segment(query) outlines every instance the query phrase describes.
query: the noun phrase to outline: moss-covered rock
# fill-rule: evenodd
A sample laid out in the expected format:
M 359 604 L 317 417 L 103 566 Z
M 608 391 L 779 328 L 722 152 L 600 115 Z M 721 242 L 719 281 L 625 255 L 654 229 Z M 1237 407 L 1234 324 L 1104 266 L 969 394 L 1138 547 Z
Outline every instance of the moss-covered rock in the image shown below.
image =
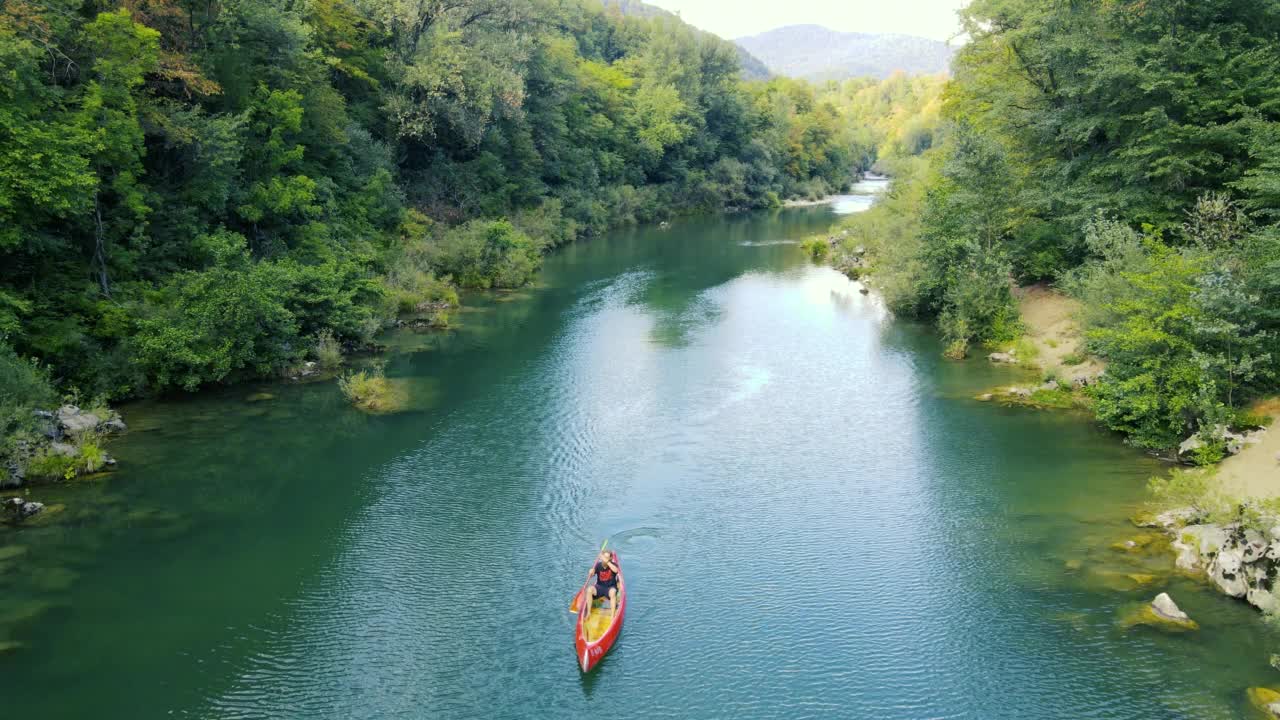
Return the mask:
M 1144 528 L 1150 528 L 1159 527 L 1160 523 L 1155 513 L 1148 510 L 1143 510 L 1135 513 L 1130 517 L 1130 521 L 1135 527 Z
M 0 561 L 9 560 L 23 555 L 27 552 L 27 548 L 25 546 L 17 545 L 6 545 L 4 546 L 0 546 Z
M 1280 690 L 1266 687 L 1252 687 L 1247 690 L 1247 696 L 1252 707 L 1261 713 L 1265 717 L 1280 718 Z
M 22 527 L 36 527 L 50 524 L 60 519 L 60 515 L 66 508 L 64 504 L 52 504 L 44 507 L 43 511 L 23 521 Z
M 1166 632 L 1177 633 L 1198 630 L 1199 626 L 1197 622 L 1187 617 L 1179 618 L 1168 616 L 1159 612 L 1149 603 L 1142 603 L 1125 609 L 1119 621 L 1119 626 L 1123 629 L 1127 630 L 1137 626 L 1145 626 Z
M 1172 540 L 1164 533 L 1142 533 L 1111 544 L 1111 549 L 1120 552 L 1131 554 L 1153 555 L 1167 551 Z

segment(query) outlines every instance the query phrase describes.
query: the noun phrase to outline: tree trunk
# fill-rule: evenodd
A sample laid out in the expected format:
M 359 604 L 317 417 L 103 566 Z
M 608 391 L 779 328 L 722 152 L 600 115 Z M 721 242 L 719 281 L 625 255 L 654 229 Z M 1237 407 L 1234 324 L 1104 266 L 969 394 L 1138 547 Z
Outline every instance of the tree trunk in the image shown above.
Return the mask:
M 97 274 L 101 290 L 104 296 L 110 298 L 110 286 L 107 268 L 107 263 L 105 245 L 105 232 L 98 195 L 95 193 L 94 202 L 95 240 L 94 263 L 97 267 Z

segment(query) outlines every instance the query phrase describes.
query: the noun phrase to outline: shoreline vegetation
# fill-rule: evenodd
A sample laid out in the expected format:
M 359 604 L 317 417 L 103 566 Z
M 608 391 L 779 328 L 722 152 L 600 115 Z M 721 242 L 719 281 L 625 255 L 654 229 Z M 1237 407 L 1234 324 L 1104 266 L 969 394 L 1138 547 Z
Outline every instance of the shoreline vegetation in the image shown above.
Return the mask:
M 0 8 L 0 68 L 12 81 L 0 90 L 0 409 L 0 480 L 20 486 L 41 433 L 40 414 L 93 397 L 92 406 L 263 378 L 345 380 L 344 392 L 362 409 L 384 413 L 396 405 L 386 377 L 340 370 L 342 356 L 378 351 L 377 335 L 388 328 L 448 329 L 462 289 L 515 289 L 529 284 L 549 250 L 612 228 L 697 213 L 781 207 L 788 198 L 820 198 L 846 186 L 887 150 L 917 153 L 932 144 L 933 127 L 916 110 L 929 103 L 934 117 L 944 78 L 903 76 L 816 84 L 783 78 L 744 80 L 736 46 L 641 4 L 586 0 L 399 4 L 385 0 L 325 0 L 289 6 L 258 0 L 196 7 L 168 0 L 87 4 L 38 1 Z
M 950 358 L 961 359 L 978 350 L 992 360 L 1039 371 L 1040 383 L 990 394 L 989 398 L 1044 407 L 1082 407 L 1135 448 L 1186 466 L 1152 480 L 1152 503 L 1185 571 L 1207 575 L 1220 590 L 1276 615 L 1272 586 L 1280 570 L 1280 444 L 1273 425 L 1280 389 L 1280 104 L 1280 15 L 1228 0 L 1210 0 L 1174 9 L 1139 2 L 1050 4 L 1036 0 L 975 0 L 959 13 L 970 41 L 958 51 L 932 146 L 916 157 L 892 159 L 893 187 L 872 210 L 847 218 L 827 236 L 805 243 L 812 255 L 876 289 L 891 312 L 934 321 Z M 1280 703 L 1263 709 L 1280 718 Z

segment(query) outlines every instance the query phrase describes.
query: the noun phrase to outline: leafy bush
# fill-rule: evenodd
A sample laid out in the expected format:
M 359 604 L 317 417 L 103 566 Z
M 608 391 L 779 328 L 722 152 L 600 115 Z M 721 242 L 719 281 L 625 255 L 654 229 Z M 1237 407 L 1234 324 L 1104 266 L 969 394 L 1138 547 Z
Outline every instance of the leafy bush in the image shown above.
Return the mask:
M 369 370 L 351 371 L 338 378 L 339 389 L 349 402 L 364 411 L 374 413 L 394 412 L 403 405 L 404 398 L 391 386 L 380 366 Z
M 64 455 L 46 447 L 31 459 L 26 469 L 29 477 L 33 479 L 56 480 L 69 480 L 81 474 L 98 472 L 105 466 L 106 455 L 96 434 L 90 432 L 66 440 L 74 449 L 72 454 Z
M 1192 508 L 1201 514 L 1207 514 L 1219 509 L 1221 502 L 1216 493 L 1216 484 L 1212 482 L 1212 474 L 1204 470 L 1174 470 L 1167 474 L 1150 478 L 1147 485 L 1149 491 L 1161 505 L 1171 508 Z
M 471 288 L 514 288 L 527 284 L 541 265 L 541 245 L 507 221 L 476 220 L 446 231 L 431 247 L 429 254 L 431 264 L 440 274 L 451 276 L 459 286 Z
M 1235 413 L 1234 418 L 1230 424 L 1231 428 L 1243 430 L 1254 430 L 1264 428 L 1270 426 L 1273 422 L 1274 418 L 1270 415 L 1248 410 L 1241 410 Z
M 331 371 L 335 370 L 343 364 L 344 360 L 342 347 L 331 331 L 325 330 L 317 335 L 313 349 L 313 353 L 316 361 L 322 369 Z
M 801 249 L 807 253 L 814 261 L 825 261 L 831 254 L 831 246 L 823 237 L 812 237 L 805 240 L 801 243 Z
M 31 443 L 38 434 L 32 410 L 52 404 L 57 400 L 45 369 L 33 362 L 19 357 L 7 343 L 0 341 L 0 478 L 6 477 L 10 463 L 21 467 L 27 459 L 23 448 Z

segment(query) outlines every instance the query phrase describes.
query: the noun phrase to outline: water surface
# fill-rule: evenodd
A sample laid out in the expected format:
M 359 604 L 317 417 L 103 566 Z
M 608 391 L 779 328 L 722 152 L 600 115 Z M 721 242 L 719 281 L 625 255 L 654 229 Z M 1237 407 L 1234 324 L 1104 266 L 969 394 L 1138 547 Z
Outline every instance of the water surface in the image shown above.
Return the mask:
M 972 401 L 973 394 L 1016 376 L 983 362 L 947 363 L 929 330 L 889 319 L 877 300 L 841 275 L 808 262 L 795 241 L 830 225 L 831 207 L 676 222 L 571 246 L 551 257 L 537 288 L 471 299 L 451 333 L 394 335 L 387 372 L 411 397 L 408 412 L 371 418 L 346 406 L 332 382 L 241 387 L 127 408 L 133 430 L 114 445 L 122 469 L 95 485 L 37 490 L 37 496 L 70 504 L 62 523 L 0 536 L 1 561 L 0 638 L 25 646 L 0 656 L 6 711 L 11 717 L 93 718 L 579 718 L 591 713 L 654 718 L 1227 718 L 1240 716 L 1244 687 L 1274 679 L 1265 662 L 1273 641 L 1249 609 L 1169 574 L 1169 560 L 1132 558 L 1107 547 L 1136 531 L 1124 522 L 1158 467 L 1075 415 L 1007 409 Z M 621 642 L 595 673 L 579 675 L 567 603 L 604 537 L 620 552 L 632 597 Z M 1119 614 L 1165 589 L 1204 627 L 1191 637 L 1120 629 Z M 1160 577 L 1142 589 L 1124 576 L 1142 570 Z

